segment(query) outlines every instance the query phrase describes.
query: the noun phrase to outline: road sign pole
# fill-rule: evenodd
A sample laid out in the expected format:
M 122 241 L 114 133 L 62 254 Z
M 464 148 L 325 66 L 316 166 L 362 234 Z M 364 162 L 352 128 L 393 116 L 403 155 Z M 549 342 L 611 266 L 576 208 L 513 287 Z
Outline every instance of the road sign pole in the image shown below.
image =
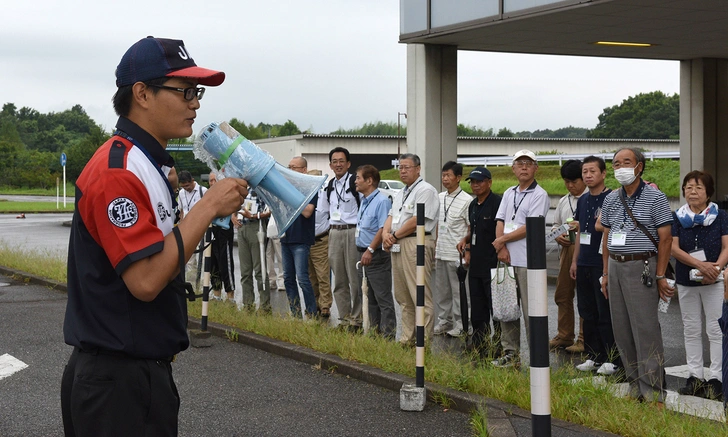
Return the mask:
M 61 155 L 60 161 L 63 168 L 63 199 L 64 211 L 66 207 L 66 170 L 67 156 L 64 152 Z

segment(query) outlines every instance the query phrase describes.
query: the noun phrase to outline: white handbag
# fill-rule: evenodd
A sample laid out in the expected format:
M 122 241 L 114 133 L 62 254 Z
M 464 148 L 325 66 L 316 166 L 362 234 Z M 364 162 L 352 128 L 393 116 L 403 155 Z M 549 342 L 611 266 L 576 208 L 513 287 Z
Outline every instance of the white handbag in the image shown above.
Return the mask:
M 509 266 L 503 262 L 499 262 L 497 267 L 491 270 L 491 284 L 493 315 L 493 320 L 503 322 L 507 322 L 519 320 L 521 316 L 521 310 L 518 304 L 517 285 L 513 267 Z

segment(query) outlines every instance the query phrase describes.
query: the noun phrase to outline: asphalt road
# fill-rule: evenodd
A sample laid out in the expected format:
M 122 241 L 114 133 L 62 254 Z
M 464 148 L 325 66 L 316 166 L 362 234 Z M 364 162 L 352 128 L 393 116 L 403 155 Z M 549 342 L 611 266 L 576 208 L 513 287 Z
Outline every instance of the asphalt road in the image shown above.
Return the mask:
M 467 415 L 428 404 L 423 413 L 406 413 L 399 410 L 399 393 L 394 392 L 240 344 L 213 337 L 211 347 L 184 351 L 173 365 L 176 379 L 182 400 L 179 423 L 181 436 L 380 436 L 389 435 L 418 436 L 466 436 L 471 434 Z M 10 283 L 0 287 L 0 355 L 9 354 L 27 364 L 27 368 L 0 380 L 0 437 L 53 437 L 62 435 L 59 393 L 62 371 L 72 349 L 63 342 L 62 325 L 66 302 L 66 294 L 35 285 L 28 285 L 0 276 L 0 282 Z

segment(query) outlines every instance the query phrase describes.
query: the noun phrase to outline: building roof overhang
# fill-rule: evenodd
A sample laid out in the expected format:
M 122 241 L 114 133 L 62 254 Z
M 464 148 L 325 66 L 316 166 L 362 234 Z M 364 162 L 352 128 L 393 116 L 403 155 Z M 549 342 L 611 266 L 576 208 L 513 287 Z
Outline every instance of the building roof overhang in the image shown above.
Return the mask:
M 454 45 L 460 50 L 539 54 L 678 60 L 701 58 L 728 58 L 728 1 L 719 0 L 574 0 L 492 17 L 440 28 L 433 28 L 421 33 L 400 35 L 400 42 Z M 599 41 L 636 42 L 653 44 L 648 47 L 603 46 L 594 44 Z

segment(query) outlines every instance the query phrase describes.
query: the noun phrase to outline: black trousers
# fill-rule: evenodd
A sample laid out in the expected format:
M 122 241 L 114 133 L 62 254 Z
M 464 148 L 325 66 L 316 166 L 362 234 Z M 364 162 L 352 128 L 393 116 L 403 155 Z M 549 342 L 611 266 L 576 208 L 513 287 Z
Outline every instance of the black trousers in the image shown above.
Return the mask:
M 471 323 L 473 327 L 473 345 L 482 352 L 486 352 L 484 348 L 493 348 L 493 353 L 501 349 L 500 341 L 501 333 L 501 328 L 500 323 L 493 321 L 493 327 L 494 335 L 491 340 L 491 331 L 490 324 L 492 316 L 492 298 L 490 268 L 486 268 L 486 276 L 482 277 L 474 277 L 470 271 L 468 275 L 471 311 Z
M 212 231 L 214 238 L 211 244 L 211 290 L 221 290 L 224 288 L 226 292 L 234 292 L 234 274 L 233 241 L 234 236 L 232 224 L 227 230 L 217 226 L 212 226 Z
M 177 436 L 180 399 L 172 375 L 171 363 L 163 360 L 138 359 L 96 352 L 88 353 L 75 348 L 64 371 L 61 386 L 61 404 L 65 437 L 142 436 Z
M 583 320 L 582 326 L 583 330 L 585 351 L 591 359 L 597 363 L 610 362 L 618 366 L 622 367 L 613 332 L 609 301 L 602 294 L 599 279 L 602 274 L 602 267 L 577 266 L 577 277 L 576 281 L 577 295 L 577 304 L 579 315 Z

